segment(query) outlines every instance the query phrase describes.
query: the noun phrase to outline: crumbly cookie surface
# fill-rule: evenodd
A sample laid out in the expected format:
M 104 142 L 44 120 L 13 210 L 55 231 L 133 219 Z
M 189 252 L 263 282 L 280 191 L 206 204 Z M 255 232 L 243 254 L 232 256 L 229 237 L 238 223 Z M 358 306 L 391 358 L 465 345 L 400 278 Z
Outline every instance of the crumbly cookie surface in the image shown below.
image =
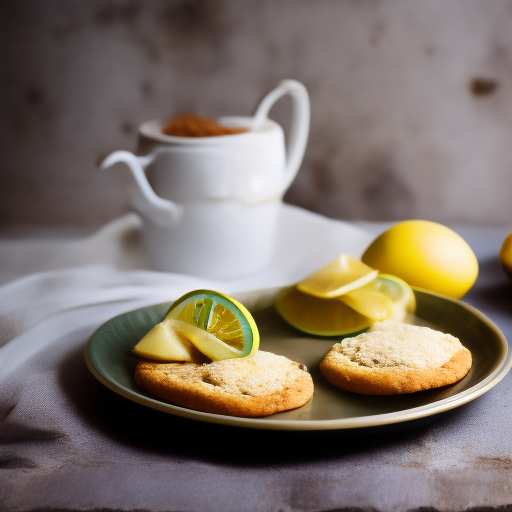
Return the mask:
M 332 383 L 346 390 L 364 394 L 379 395 L 404 394 L 444 386 L 459 381 L 468 373 L 472 363 L 471 354 L 456 337 L 425 327 L 414 326 L 392 322 L 382 322 L 371 331 L 335 344 L 319 365 L 324 376 Z
M 161 363 L 139 362 L 135 371 L 135 379 L 139 386 L 162 399 L 174 404 L 205 412 L 245 417 L 265 416 L 304 405 L 313 396 L 313 383 L 310 375 L 305 367 L 282 356 L 258 350 L 251 357 L 223 360 L 203 364 L 187 363 Z

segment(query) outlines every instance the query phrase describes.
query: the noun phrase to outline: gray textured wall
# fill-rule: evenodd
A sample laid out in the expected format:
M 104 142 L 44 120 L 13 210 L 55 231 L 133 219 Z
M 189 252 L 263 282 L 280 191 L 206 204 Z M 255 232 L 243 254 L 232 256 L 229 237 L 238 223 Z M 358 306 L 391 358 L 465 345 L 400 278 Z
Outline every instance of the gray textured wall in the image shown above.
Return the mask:
M 512 2 L 508 0 L 425 0 L 418 2 L 407 0 L 207 0 L 203 1 L 107 0 L 3 0 L 0 6 L 0 28 L 3 38 L 0 135 L 2 158 L 0 181 L 0 223 L 97 226 L 125 212 L 128 202 L 121 168 L 101 173 L 94 165 L 99 156 L 114 149 L 135 149 L 137 124 L 178 111 L 194 111 L 203 115 L 250 114 L 261 95 L 284 77 L 301 80 L 310 92 L 312 108 L 311 135 L 301 171 L 286 197 L 287 201 L 336 218 L 392 220 L 417 216 L 443 222 L 512 223 Z M 285 125 L 289 105 L 284 101 L 273 109 L 272 116 Z

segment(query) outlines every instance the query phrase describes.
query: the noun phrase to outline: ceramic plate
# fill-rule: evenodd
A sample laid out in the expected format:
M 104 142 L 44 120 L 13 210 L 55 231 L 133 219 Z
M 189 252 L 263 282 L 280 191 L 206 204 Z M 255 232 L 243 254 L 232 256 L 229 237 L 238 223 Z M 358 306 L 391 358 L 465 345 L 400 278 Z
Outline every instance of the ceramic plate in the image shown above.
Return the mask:
M 498 383 L 510 369 L 511 359 L 506 340 L 500 330 L 481 313 L 464 303 L 416 289 L 417 311 L 410 323 L 426 325 L 457 336 L 472 353 L 473 365 L 468 375 L 460 382 L 451 386 L 407 395 L 385 396 L 365 396 L 343 391 L 327 382 L 318 369 L 319 362 L 336 340 L 319 338 L 303 334 L 286 325 L 271 307 L 253 312 L 261 334 L 260 349 L 282 355 L 306 365 L 312 375 L 315 385 L 314 397 L 303 407 L 264 418 L 249 419 L 199 412 L 163 402 L 138 387 L 133 377 L 138 358 L 130 351 L 149 329 L 162 320 L 170 304 L 160 304 L 133 311 L 113 318 L 98 329 L 88 342 L 85 353 L 87 366 L 98 380 L 113 391 L 135 402 L 170 414 L 202 421 L 240 427 L 275 430 L 308 430 L 361 429 L 374 427 L 397 426 L 404 428 L 431 421 L 443 413 L 460 406 L 482 395 Z M 274 293 L 267 290 L 235 296 L 249 307 L 262 307 Z

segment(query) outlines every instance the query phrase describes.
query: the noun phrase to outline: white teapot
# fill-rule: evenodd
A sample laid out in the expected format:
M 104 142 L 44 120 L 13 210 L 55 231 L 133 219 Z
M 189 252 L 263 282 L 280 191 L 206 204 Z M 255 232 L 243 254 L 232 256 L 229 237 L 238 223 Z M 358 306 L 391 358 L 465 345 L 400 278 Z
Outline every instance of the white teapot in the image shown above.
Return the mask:
M 140 125 L 137 156 L 127 151 L 114 151 L 102 161 L 100 167 L 105 169 L 119 162 L 126 163 L 133 176 L 132 204 L 143 220 L 143 239 L 147 251 L 157 269 L 213 278 L 228 278 L 248 274 L 265 266 L 273 256 L 282 197 L 296 176 L 303 157 L 308 136 L 310 114 L 309 99 L 305 86 L 294 80 L 284 80 L 262 99 L 253 117 L 232 116 L 215 119 L 220 125 L 246 129 L 243 133 L 206 137 L 168 136 L 161 131 L 165 123 L 157 119 Z M 287 152 L 282 127 L 266 117 L 272 105 L 286 93 L 292 96 L 293 114 Z

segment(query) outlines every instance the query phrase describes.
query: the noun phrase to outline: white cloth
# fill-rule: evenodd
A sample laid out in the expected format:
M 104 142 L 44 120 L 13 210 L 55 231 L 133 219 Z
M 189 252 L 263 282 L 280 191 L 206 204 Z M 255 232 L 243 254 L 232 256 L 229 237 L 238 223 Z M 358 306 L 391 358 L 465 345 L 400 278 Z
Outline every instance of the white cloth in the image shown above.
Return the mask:
M 148 270 L 149 264 L 140 245 L 140 219 L 134 214 L 128 214 L 112 222 L 90 237 L 78 240 L 50 241 L 35 240 L 2 242 L 0 260 L 4 280 L 19 276 L 24 276 L 0 286 L 0 348 L 0 381 L 30 357 L 52 342 L 52 332 L 45 338 L 40 331 L 50 322 L 56 336 L 63 333 L 74 310 L 85 309 L 80 316 L 80 325 L 100 326 L 96 316 L 90 319 L 86 308 L 103 305 L 103 312 L 116 314 L 149 304 L 174 300 L 192 289 L 207 288 L 229 293 L 248 290 L 289 285 L 299 280 L 312 271 L 344 252 L 359 256 L 371 237 L 361 230 L 343 222 L 331 220 L 295 207 L 284 205 L 275 257 L 269 266 L 252 275 L 231 280 L 215 281 L 184 275 Z

